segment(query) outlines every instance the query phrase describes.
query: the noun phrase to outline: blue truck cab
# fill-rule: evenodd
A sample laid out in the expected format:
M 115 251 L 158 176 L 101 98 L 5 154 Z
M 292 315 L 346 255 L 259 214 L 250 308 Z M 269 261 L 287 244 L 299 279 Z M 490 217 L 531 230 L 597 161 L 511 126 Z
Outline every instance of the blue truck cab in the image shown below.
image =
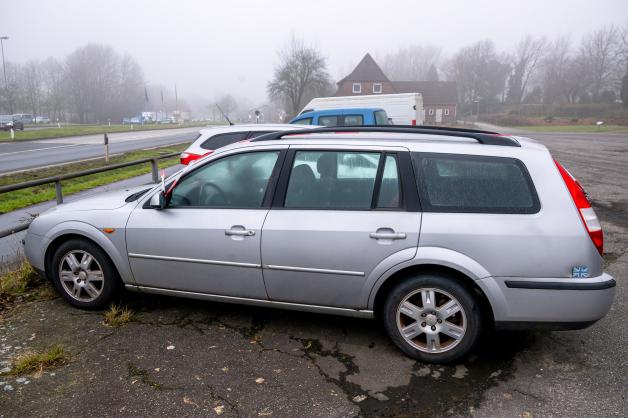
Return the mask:
M 347 108 L 343 109 L 336 109 L 304 111 L 289 122 L 291 124 L 330 126 L 351 126 L 374 125 L 389 125 L 388 116 L 385 110 L 378 108 Z

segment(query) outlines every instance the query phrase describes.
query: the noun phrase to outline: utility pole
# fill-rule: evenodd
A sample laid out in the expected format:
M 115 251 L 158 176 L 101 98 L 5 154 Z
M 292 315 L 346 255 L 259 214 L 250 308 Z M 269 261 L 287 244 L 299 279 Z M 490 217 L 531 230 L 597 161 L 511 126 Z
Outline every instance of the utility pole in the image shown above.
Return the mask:
M 3 42 L 5 40 L 9 40 L 9 36 L 0 36 L 0 46 L 2 57 L 3 72 L 4 76 L 5 86 L 5 90 L 9 101 L 10 113 L 13 114 L 12 101 L 11 97 L 9 94 L 7 78 L 4 53 Z

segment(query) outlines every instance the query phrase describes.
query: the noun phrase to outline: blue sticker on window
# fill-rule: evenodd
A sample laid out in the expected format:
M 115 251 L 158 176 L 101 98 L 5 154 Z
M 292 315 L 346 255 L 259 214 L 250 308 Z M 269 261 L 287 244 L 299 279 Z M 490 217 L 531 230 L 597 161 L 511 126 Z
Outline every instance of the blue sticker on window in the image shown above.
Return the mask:
M 588 266 L 574 266 L 572 269 L 572 278 L 588 278 L 589 276 L 589 271 Z

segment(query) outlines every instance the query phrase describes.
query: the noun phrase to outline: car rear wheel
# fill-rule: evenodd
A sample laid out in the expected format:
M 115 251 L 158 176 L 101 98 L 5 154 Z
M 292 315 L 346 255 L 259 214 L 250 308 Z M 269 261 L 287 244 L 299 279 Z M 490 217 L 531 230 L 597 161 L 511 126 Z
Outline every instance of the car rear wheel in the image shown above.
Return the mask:
M 82 309 L 99 309 L 104 307 L 112 301 L 119 287 L 119 280 L 113 264 L 103 250 L 90 241 L 79 239 L 74 239 L 61 244 L 54 254 L 51 266 L 51 276 L 58 292 L 69 304 Z
M 392 341 L 408 356 L 421 361 L 433 363 L 448 363 L 461 359 L 471 350 L 479 338 L 482 318 L 480 308 L 471 291 L 455 280 L 434 274 L 425 274 L 407 279 L 393 288 L 388 295 L 383 308 L 384 325 Z

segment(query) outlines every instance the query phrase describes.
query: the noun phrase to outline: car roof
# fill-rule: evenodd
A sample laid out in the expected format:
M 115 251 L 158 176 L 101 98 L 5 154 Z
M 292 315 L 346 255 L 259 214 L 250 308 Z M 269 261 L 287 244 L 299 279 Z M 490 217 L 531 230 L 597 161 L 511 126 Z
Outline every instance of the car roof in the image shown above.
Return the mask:
M 295 119 L 299 118 L 310 117 L 315 114 L 322 115 L 332 115 L 343 114 L 344 112 L 361 113 L 373 112 L 380 111 L 384 110 L 381 108 L 339 108 L 335 109 L 313 110 L 301 113 Z
M 204 128 L 198 131 L 202 134 L 214 135 L 218 133 L 253 131 L 273 131 L 288 130 L 303 129 L 305 126 L 296 126 L 293 124 L 237 124 L 233 125 L 220 125 Z
M 228 149 L 258 145 L 270 146 L 285 145 L 341 146 L 396 147 L 402 148 L 417 152 L 438 152 L 467 153 L 489 155 L 500 155 L 504 156 L 517 154 L 521 152 L 535 151 L 548 152 L 545 146 L 529 138 L 514 136 L 504 136 L 494 133 L 494 139 L 485 145 L 472 137 L 459 136 L 454 132 L 435 130 L 435 133 L 373 132 L 352 132 L 348 129 L 337 133 L 331 132 L 319 132 L 292 134 L 288 133 L 280 139 L 264 140 L 262 136 L 251 141 L 236 143 L 223 148 Z M 472 134 L 479 131 L 467 130 L 461 130 L 460 134 L 468 132 Z M 498 145 L 500 140 L 513 145 L 510 146 Z

